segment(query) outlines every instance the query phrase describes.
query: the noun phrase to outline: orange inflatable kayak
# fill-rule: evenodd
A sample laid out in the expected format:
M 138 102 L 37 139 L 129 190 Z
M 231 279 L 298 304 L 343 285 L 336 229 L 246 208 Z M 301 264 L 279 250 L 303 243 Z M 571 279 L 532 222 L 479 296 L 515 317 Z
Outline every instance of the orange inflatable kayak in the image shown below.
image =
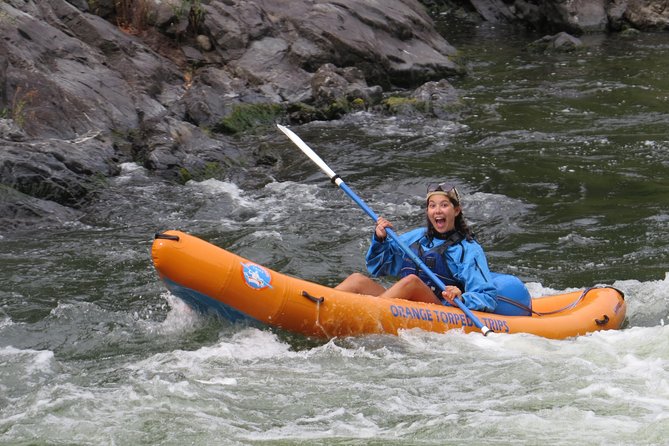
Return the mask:
M 152 248 L 153 263 L 170 292 L 197 310 L 204 312 L 214 312 L 228 320 L 253 322 L 312 337 L 329 339 L 335 337 L 357 336 L 369 334 L 397 334 L 399 330 L 416 328 L 440 333 L 455 329 L 467 332 L 478 331 L 470 319 L 458 308 L 398 299 L 390 299 L 345 292 L 273 271 L 198 238 L 179 231 L 167 231 L 156 235 Z M 496 333 L 528 333 L 549 338 L 562 339 L 600 330 L 620 329 L 625 319 L 626 305 L 622 292 L 610 287 L 594 287 L 574 292 L 532 299 L 533 314 L 529 316 L 508 316 L 474 311 L 475 316 Z

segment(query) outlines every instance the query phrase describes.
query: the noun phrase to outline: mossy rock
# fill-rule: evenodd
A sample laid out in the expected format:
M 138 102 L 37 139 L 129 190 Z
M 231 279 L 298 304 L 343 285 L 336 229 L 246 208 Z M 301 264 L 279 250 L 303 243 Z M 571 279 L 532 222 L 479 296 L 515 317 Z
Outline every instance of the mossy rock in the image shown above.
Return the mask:
M 386 97 L 382 102 L 383 109 L 393 115 L 398 114 L 410 113 L 414 112 L 427 113 L 430 111 L 430 107 L 428 103 L 414 98 L 410 98 L 394 96 Z
M 206 163 L 200 168 L 189 169 L 185 167 L 181 167 L 178 172 L 178 175 L 180 183 L 184 184 L 191 180 L 198 181 L 203 181 L 209 179 L 216 179 L 221 180 L 226 178 L 227 170 L 225 166 L 218 162 L 212 161 Z
M 289 104 L 287 108 L 287 113 L 290 123 L 301 124 L 317 120 L 322 120 L 326 119 L 325 113 L 319 109 L 311 105 L 310 105 L 301 102 Z
M 254 129 L 260 127 L 271 125 L 279 118 L 285 114 L 284 107 L 278 104 L 266 103 L 260 103 L 256 104 L 238 104 L 234 106 L 232 112 L 221 120 L 214 126 L 213 130 L 220 133 L 231 134 L 236 134 Z

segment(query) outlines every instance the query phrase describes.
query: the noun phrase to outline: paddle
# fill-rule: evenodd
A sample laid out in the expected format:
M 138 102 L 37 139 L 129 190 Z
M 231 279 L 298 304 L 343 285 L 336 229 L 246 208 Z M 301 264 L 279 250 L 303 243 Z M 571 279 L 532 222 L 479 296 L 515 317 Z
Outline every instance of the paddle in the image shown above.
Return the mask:
M 278 124 L 277 127 L 285 134 L 329 177 L 332 183 L 337 185 L 341 189 L 376 222 L 378 217 L 357 195 L 353 190 L 348 187 L 341 177 L 337 174 L 305 143 L 296 134 L 286 127 Z M 424 263 L 395 233 L 392 229 L 386 228 L 387 234 L 416 264 L 420 268 L 429 276 L 431 280 L 439 286 L 442 291 L 447 287 Z M 492 331 L 480 321 L 464 304 L 460 299 L 453 299 L 454 302 L 473 323 L 476 327 L 480 329 L 484 336 Z M 442 303 L 446 304 L 446 300 L 442 296 L 438 296 Z

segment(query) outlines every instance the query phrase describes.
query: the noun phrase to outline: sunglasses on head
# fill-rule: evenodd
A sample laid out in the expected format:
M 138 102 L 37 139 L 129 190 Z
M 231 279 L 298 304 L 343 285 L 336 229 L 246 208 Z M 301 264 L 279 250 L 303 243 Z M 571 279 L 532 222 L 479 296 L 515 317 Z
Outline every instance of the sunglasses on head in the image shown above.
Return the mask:
M 446 182 L 429 184 L 427 188 L 427 193 L 428 195 L 435 192 L 443 192 L 452 197 L 456 199 L 456 201 L 460 202 L 460 197 L 458 192 L 456 188 L 452 183 Z

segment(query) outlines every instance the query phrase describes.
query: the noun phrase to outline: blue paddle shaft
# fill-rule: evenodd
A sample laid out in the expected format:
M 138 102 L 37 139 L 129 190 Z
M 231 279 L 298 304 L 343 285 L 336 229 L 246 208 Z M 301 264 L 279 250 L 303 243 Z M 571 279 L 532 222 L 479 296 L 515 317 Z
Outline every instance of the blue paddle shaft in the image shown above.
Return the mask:
M 446 289 L 446 285 L 443 282 L 413 251 L 409 246 L 405 244 L 391 228 L 386 228 L 387 234 L 416 264 L 442 291 Z M 339 179 L 338 186 L 376 222 L 378 217 L 371 208 L 370 209 L 345 182 Z M 456 305 L 464 312 L 466 316 L 470 318 L 476 327 L 480 329 L 485 336 L 491 330 L 480 322 L 478 318 L 469 310 L 460 299 L 453 299 Z M 441 296 L 438 296 L 441 302 L 446 304 L 446 299 Z
M 399 237 L 391 228 L 386 228 L 386 232 L 390 238 L 398 244 L 402 249 L 430 278 L 433 282 L 437 284 L 442 291 L 445 290 L 446 286 L 433 271 L 429 269 L 415 253 Z M 371 208 L 368 207 L 346 183 L 342 180 L 339 184 L 339 187 L 361 207 L 375 222 L 378 221 L 378 217 Z M 439 297 L 442 303 L 446 304 L 447 300 L 440 296 Z
M 323 160 L 305 143 L 296 134 L 286 127 L 277 124 L 277 127 L 285 134 L 316 164 L 323 170 L 333 183 L 340 187 L 348 196 L 376 222 L 379 218 L 366 204 Z M 386 228 L 387 234 L 417 265 L 422 270 L 439 286 L 442 291 L 447 287 L 422 261 L 395 233 L 392 229 Z M 461 300 L 456 298 L 452 300 L 464 314 L 473 322 L 476 327 L 480 329 L 484 336 L 492 331 L 480 321 L 464 304 Z M 446 303 L 446 299 L 441 296 L 438 296 L 442 303 Z

